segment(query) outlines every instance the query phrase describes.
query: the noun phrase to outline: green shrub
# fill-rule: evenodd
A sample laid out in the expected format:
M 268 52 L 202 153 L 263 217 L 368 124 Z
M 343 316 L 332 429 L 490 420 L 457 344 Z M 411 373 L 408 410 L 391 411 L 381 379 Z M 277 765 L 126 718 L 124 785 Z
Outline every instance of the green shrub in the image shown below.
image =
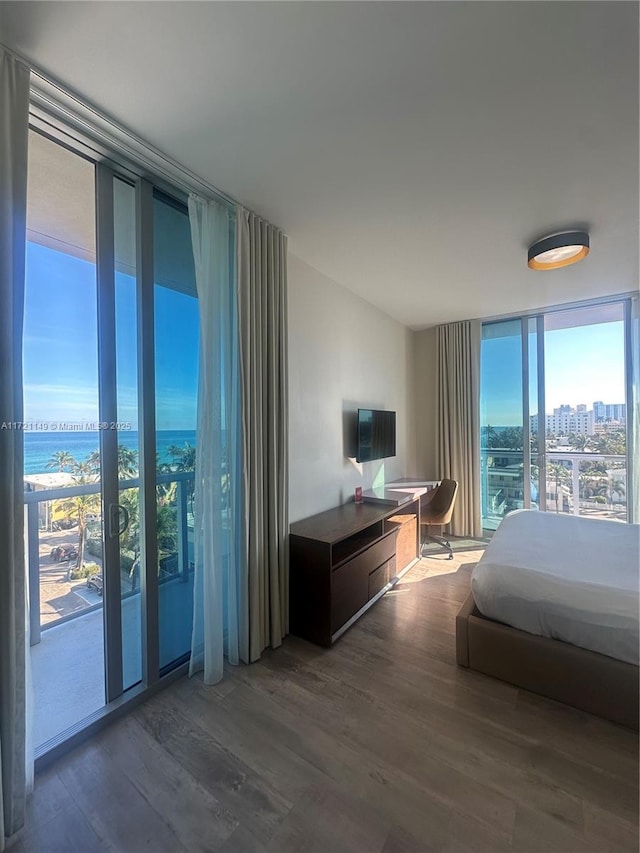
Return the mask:
M 89 537 L 87 540 L 87 544 L 86 546 L 88 551 L 91 555 L 101 557 L 102 555 L 102 539 L 98 537 Z
M 93 575 L 101 575 L 101 570 L 98 564 L 94 562 L 83 563 L 82 568 L 76 568 L 70 573 L 71 580 L 76 580 L 89 577 Z
M 594 503 L 601 504 L 606 504 L 606 497 L 602 495 L 597 495 L 592 498 L 592 499 Z
M 120 557 L 121 572 L 129 574 L 135 559 L 135 553 L 128 551 L 122 551 Z

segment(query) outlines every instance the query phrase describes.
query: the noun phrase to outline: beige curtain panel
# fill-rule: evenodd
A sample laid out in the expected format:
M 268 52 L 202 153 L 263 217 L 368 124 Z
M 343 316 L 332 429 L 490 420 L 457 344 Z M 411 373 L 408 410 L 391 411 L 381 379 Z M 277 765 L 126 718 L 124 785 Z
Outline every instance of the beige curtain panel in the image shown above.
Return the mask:
M 441 325 L 437 329 L 437 400 L 436 446 L 439 477 L 458 480 L 459 489 L 451 524 L 451 534 L 459 536 L 482 536 L 480 485 L 479 389 L 481 324 L 478 320 Z
M 245 471 L 249 617 L 249 655 L 251 661 L 257 660 L 266 646 L 278 647 L 288 630 L 288 435 L 287 306 L 287 243 L 283 233 L 244 208 L 237 207 L 237 266 Z

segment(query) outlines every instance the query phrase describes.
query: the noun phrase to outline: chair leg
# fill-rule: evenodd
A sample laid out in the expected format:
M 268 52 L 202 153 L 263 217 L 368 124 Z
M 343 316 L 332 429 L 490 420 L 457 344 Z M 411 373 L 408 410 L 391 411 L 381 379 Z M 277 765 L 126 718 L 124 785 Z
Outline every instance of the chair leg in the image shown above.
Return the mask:
M 429 525 L 421 525 L 421 527 L 424 526 L 425 532 L 420 544 L 420 558 L 424 557 L 424 549 L 426 545 L 429 540 Z
M 430 533 L 430 525 L 424 525 L 426 529 L 426 533 L 421 543 L 420 554 L 421 557 L 425 556 L 423 552 L 425 546 L 429 541 L 433 541 L 440 545 L 444 550 L 448 551 L 448 559 L 453 560 L 453 552 L 449 541 L 443 536 L 436 535 Z
M 449 541 L 445 537 L 436 535 L 432 535 L 430 538 L 434 541 L 438 543 L 444 550 L 448 551 L 448 559 L 453 559 L 453 552 Z

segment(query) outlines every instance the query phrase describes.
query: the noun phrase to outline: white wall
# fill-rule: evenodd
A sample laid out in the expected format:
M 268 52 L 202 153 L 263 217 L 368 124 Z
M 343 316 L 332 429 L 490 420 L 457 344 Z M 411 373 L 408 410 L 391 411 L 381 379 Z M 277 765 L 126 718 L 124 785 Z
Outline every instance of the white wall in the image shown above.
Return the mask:
M 414 334 L 406 328 L 290 253 L 288 271 L 289 293 L 289 377 L 290 521 L 294 521 L 341 504 L 352 498 L 356 485 L 367 489 L 379 478 L 387 481 L 414 474 L 415 418 L 413 408 Z M 360 465 L 348 459 L 350 427 L 357 407 L 395 410 L 397 414 L 397 457 Z

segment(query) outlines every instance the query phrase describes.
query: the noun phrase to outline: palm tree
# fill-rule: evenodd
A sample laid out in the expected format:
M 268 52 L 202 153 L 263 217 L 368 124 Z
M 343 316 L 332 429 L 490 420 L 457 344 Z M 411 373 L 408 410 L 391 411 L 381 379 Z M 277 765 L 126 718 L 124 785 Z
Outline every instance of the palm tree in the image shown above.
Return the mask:
M 136 477 L 138 473 L 138 452 L 134 449 L 128 448 L 123 445 L 118 445 L 117 457 L 118 473 L 118 480 L 124 480 Z M 100 450 L 96 450 L 90 454 L 86 461 L 94 473 L 100 472 L 101 458 Z
M 60 508 L 76 519 L 78 524 L 79 543 L 76 564 L 76 569 L 80 569 L 82 565 L 86 543 L 87 525 L 89 517 L 100 510 L 100 496 L 96 494 L 71 496 L 61 501 Z M 83 485 L 95 482 L 95 472 L 92 466 L 88 461 L 78 462 L 74 460 L 72 466 L 73 480 L 75 485 Z M 71 579 L 72 566 L 69 561 L 67 576 L 67 582 Z
M 579 450 L 584 450 L 589 442 L 589 437 L 583 434 L 578 434 L 572 433 L 569 437 L 568 441 L 569 445 Z
M 497 446 L 496 443 L 498 435 L 497 431 L 493 426 L 488 425 L 482 429 L 483 435 L 484 446 L 487 448 L 491 448 Z
M 503 430 L 501 438 L 501 447 L 506 449 L 515 450 L 523 450 L 523 427 L 508 427 Z
M 53 454 L 51 458 L 46 464 L 46 468 L 50 469 L 57 468 L 60 473 L 64 472 L 64 468 L 71 467 L 77 462 L 70 452 L 65 450 L 58 450 Z
M 100 471 L 101 459 L 99 450 L 94 450 L 89 456 L 86 461 L 86 462 L 90 467 L 93 473 L 98 474 Z
M 156 533 L 159 550 L 167 551 L 174 551 L 177 546 L 177 516 L 175 507 L 163 506 L 158 508 L 157 515 Z
M 625 497 L 626 492 L 625 489 L 625 481 L 618 479 L 613 479 L 609 487 L 609 492 L 611 505 L 613 505 L 613 497 L 617 494 L 622 501 Z
M 196 448 L 186 441 L 183 447 L 172 445 L 168 448 L 167 452 L 173 459 L 171 469 L 177 472 L 188 472 L 195 471 L 196 455 Z M 195 484 L 194 480 L 187 494 L 188 499 L 193 503 Z M 175 493 L 175 483 L 174 485 L 174 495 Z
M 120 538 L 121 549 L 138 552 L 139 548 L 139 488 L 121 490 L 119 499 L 120 503 L 127 511 L 129 522 L 126 530 Z
M 177 509 L 173 506 L 163 505 L 158 507 L 157 512 L 156 523 L 158 574 L 160 574 L 160 560 L 177 552 Z
M 173 459 L 172 465 L 176 471 L 191 471 L 195 469 L 196 448 L 186 441 L 184 446 L 180 447 L 176 445 L 171 445 L 166 451 Z
M 589 448 L 599 453 L 605 455 L 624 455 L 626 452 L 626 439 L 624 431 L 619 430 L 591 437 L 589 443 Z
M 158 506 L 162 506 L 175 503 L 176 495 L 176 481 L 167 483 L 164 482 L 156 484 L 156 490 Z M 156 453 L 156 470 L 157 474 L 168 474 L 173 473 L 173 467 L 169 464 L 160 462 L 160 457 Z
M 570 481 L 570 475 L 568 470 L 561 464 L 557 462 L 549 462 L 546 467 L 547 478 L 552 477 L 555 482 L 556 508 L 556 513 L 560 512 L 559 506 L 561 498 L 560 491 L 560 486 L 568 485 Z
M 124 480 L 136 477 L 138 473 L 138 452 L 134 449 L 128 448 L 123 445 L 118 445 L 118 476 L 119 480 Z

